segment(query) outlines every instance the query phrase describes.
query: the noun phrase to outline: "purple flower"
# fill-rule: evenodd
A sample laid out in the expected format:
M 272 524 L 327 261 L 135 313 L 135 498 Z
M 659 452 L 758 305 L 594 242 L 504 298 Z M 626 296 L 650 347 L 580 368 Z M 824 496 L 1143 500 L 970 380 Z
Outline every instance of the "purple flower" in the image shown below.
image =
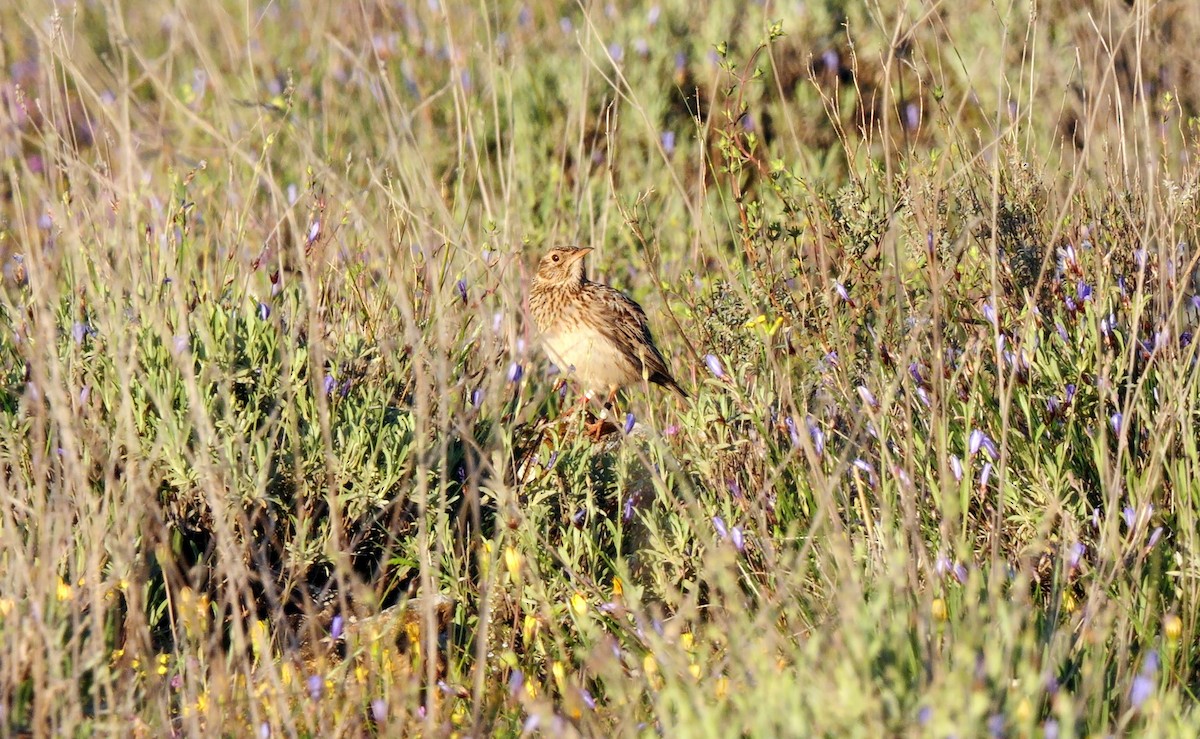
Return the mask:
M 632 495 L 626 497 L 623 506 L 622 518 L 624 522 L 629 522 L 632 520 L 635 508 L 634 500 Z
M 1066 329 L 1062 323 L 1056 320 L 1056 330 L 1059 337 L 1064 343 L 1069 343 L 1069 336 Z
M 514 695 L 524 686 L 524 676 L 522 671 L 518 669 L 514 669 L 508 680 L 508 687 L 510 694 Z
M 1043 735 L 1044 739 L 1059 739 L 1059 725 L 1057 721 L 1051 718 L 1046 720 L 1043 724 Z
M 957 482 L 961 482 L 964 473 L 961 461 L 956 455 L 950 455 L 949 459 L 949 463 L 951 471 Z
M 952 566 L 952 562 L 944 555 L 939 555 L 935 561 L 935 571 L 939 577 L 944 577 L 950 570 Z
M 507 373 L 508 381 L 514 383 L 519 382 L 523 376 L 523 367 L 520 363 L 513 362 L 510 366 Z
M 851 302 L 848 292 L 845 286 L 840 282 L 835 281 L 834 284 L 835 290 L 841 299 L 845 302 Z
M 579 507 L 574 513 L 571 518 L 572 525 L 579 529 L 583 528 L 587 518 L 587 513 L 585 507 Z
M 728 539 L 728 531 L 725 523 L 720 516 L 712 516 L 712 523 L 719 537 L 723 539 Z
M 569 18 L 564 16 L 560 18 L 560 30 L 565 34 L 570 33 L 573 29 L 573 23 Z
M 981 471 L 979 479 L 979 487 L 982 488 L 986 487 L 993 469 L 993 466 L 991 462 L 986 462 Z
M 472 406 L 478 408 L 481 406 L 484 396 L 482 388 L 477 388 L 472 391 L 470 398 Z
M 341 638 L 344 628 L 344 619 L 340 614 L 334 616 L 331 623 L 330 631 L 330 635 L 332 639 L 336 640 Z
M 994 325 L 997 323 L 997 318 L 995 309 L 989 301 L 982 306 L 982 312 L 985 320 Z
M 627 436 L 632 431 L 635 425 L 635 417 L 633 413 L 627 412 L 625 421 L 624 426 L 624 432 Z
M 793 448 L 799 448 L 801 445 L 801 439 L 797 430 L 794 419 L 789 416 L 785 418 L 785 424 L 788 430 L 791 442 Z
M 1126 506 L 1122 511 L 1122 515 L 1125 523 L 1128 528 L 1133 528 L 1137 521 L 1137 514 L 1133 507 Z
M 1077 391 L 1077 386 L 1073 383 L 1068 383 L 1065 388 L 1065 404 L 1070 406 Z
M 1151 533 L 1147 543 L 1147 548 L 1153 548 L 1159 540 L 1163 532 L 1163 527 L 1159 526 L 1154 529 Z
M 1068 552 L 1067 563 L 1069 569 L 1073 570 L 1077 568 L 1082 558 L 1086 551 L 1086 546 L 1079 542 L 1075 542 L 1070 548 Z
M 915 383 L 919 386 L 923 386 L 925 383 L 921 371 L 920 365 L 916 362 L 911 362 L 908 368 L 910 375 Z
M 327 373 L 323 380 L 322 386 L 325 395 L 331 395 L 336 385 L 336 380 L 332 375 Z
M 1062 404 L 1060 400 L 1057 396 L 1050 396 L 1045 402 L 1046 408 L 1049 414 L 1053 417 L 1058 416 L 1062 410 Z
M 867 387 L 861 385 L 857 387 L 858 394 L 865 404 L 873 408 L 877 407 L 878 403 L 874 395 Z
M 981 430 L 976 428 L 970 434 L 968 440 L 968 446 L 969 456 L 974 456 L 979 450 L 982 444 L 985 435 Z
M 1003 736 L 1005 723 L 1005 719 L 1003 714 L 998 713 L 992 715 L 987 722 L 987 726 L 989 733 L 992 737 L 999 737 Z
M 1134 709 L 1139 709 L 1152 695 L 1155 689 L 1155 685 L 1153 679 L 1143 674 L 1141 674 L 1134 678 L 1130 689 L 1129 698 L 1131 704 Z
M 315 220 L 311 225 L 306 238 L 306 246 L 311 246 L 319 237 L 321 230 L 321 224 L 319 220 Z
M 1079 302 L 1083 302 L 1091 299 L 1093 294 L 1093 288 L 1082 280 L 1077 283 L 1076 295 Z
M 1120 412 L 1115 412 L 1110 418 L 1110 424 L 1114 434 L 1120 434 L 1123 417 Z
M 176 335 L 173 340 L 173 350 L 176 355 L 182 354 L 188 350 L 190 345 L 190 338 L 186 335 Z
M 959 583 L 964 584 L 968 581 L 969 573 L 966 567 L 960 563 L 955 563 L 952 571 L 955 578 Z
M 459 279 L 456 283 L 456 290 L 463 303 L 466 303 L 468 298 L 467 289 L 467 283 L 465 279 Z
M 705 362 L 709 370 L 717 379 L 723 379 L 725 375 L 719 358 L 712 354 L 705 354 Z
M 381 723 L 386 720 L 388 711 L 386 701 L 380 698 L 378 698 L 371 701 L 370 706 L 371 716 L 376 723 Z
M 587 689 L 581 688 L 579 690 L 580 697 L 584 703 L 589 709 L 594 711 L 596 708 L 596 703 L 593 697 Z
M 324 692 L 324 679 L 319 675 L 312 675 L 307 680 L 306 684 L 310 697 L 315 701 L 320 699 Z
M 664 151 L 668 156 L 672 155 L 675 149 L 676 137 L 674 131 L 663 131 L 661 135 L 661 144 Z
M 89 326 L 85 323 L 75 322 L 72 327 L 72 336 L 76 344 L 81 344 L 84 338 L 91 333 Z
M 269 306 L 264 302 L 259 301 L 258 306 L 258 313 L 260 320 L 265 321 L 269 318 L 271 311 Z
M 730 532 L 730 538 L 733 545 L 739 553 L 744 552 L 745 546 L 744 535 L 741 526 L 734 526 Z
M 271 734 L 270 723 L 264 721 L 259 724 L 258 735 L 259 739 L 269 739 Z
M 1064 298 L 1064 304 L 1066 308 L 1069 313 L 1074 313 L 1077 311 L 1078 307 L 1075 301 L 1071 295 L 1065 295 Z
M 815 453 L 819 458 L 823 456 L 824 446 L 824 435 L 822 430 L 811 415 L 807 415 L 805 421 L 810 438 L 813 444 Z

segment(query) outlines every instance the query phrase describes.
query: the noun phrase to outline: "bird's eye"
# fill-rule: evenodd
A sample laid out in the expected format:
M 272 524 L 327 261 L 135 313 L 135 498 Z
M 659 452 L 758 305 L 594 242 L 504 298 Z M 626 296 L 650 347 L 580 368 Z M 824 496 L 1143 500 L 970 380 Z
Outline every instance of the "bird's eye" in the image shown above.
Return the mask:
M 552 254 L 552 261 L 556 263 L 560 262 L 560 257 L 558 254 L 554 254 L 553 256 Z

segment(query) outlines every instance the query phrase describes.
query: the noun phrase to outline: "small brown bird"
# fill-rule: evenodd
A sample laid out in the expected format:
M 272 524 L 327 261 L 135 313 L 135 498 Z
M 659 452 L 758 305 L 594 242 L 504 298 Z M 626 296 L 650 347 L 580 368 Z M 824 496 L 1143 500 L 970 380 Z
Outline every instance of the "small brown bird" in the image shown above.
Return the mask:
M 670 388 L 684 398 L 688 395 L 673 378 L 653 339 L 643 309 L 626 295 L 607 285 L 588 280 L 585 275 L 584 258 L 592 249 L 588 247 L 558 247 L 550 250 L 540 261 L 530 294 L 530 310 L 540 332 L 547 354 L 563 372 L 574 376 L 585 390 L 607 394 L 610 403 L 619 389 L 643 380 Z

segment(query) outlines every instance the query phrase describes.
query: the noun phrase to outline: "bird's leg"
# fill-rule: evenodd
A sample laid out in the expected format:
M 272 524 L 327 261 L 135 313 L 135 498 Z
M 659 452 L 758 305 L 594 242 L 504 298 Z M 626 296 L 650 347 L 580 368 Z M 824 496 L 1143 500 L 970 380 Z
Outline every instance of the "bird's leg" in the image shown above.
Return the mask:
M 616 430 L 616 425 L 607 421 L 605 410 L 612 410 L 614 420 L 616 417 L 616 410 L 614 404 L 617 390 L 613 388 L 602 408 L 599 416 L 592 422 L 585 424 L 585 430 L 590 438 L 598 443 L 605 433 L 611 430 Z

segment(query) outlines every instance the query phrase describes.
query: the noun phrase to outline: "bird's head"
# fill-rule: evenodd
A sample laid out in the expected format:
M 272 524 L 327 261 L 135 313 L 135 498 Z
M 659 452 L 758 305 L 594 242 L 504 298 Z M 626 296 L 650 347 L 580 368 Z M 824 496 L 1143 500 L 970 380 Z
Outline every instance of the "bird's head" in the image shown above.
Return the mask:
M 537 274 L 537 280 L 545 283 L 563 286 L 581 284 L 584 279 L 584 257 L 593 249 L 589 247 L 555 247 L 542 257 L 539 263 Z

